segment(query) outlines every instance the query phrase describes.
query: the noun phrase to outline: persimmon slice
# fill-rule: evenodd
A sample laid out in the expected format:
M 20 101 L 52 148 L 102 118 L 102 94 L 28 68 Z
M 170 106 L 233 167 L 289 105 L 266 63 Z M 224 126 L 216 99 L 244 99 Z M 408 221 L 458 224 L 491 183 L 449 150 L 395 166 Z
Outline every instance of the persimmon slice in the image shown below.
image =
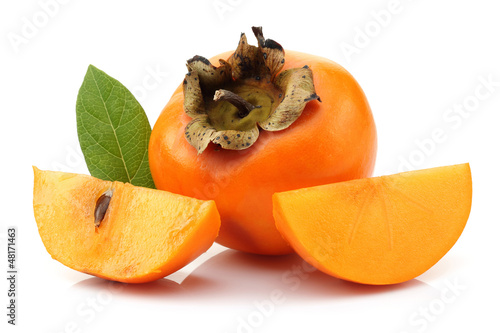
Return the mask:
M 319 270 L 336 277 L 358 283 L 380 285 L 400 283 L 416 277 L 425 272 L 442 258 L 456 242 L 464 229 L 470 213 L 472 198 L 472 182 L 469 164 L 462 164 L 408 172 L 387 176 L 355 180 L 273 194 L 274 216 L 278 230 L 300 256 Z
M 34 167 L 34 213 L 40 236 L 47 250 L 52 257 L 70 268 L 107 279 L 130 283 L 140 283 L 159 279 L 183 267 L 209 248 L 217 236 L 220 225 L 220 218 L 214 202 L 199 200 L 163 191 L 137 187 L 126 183 L 105 181 L 89 176 L 62 172 L 42 171 Z

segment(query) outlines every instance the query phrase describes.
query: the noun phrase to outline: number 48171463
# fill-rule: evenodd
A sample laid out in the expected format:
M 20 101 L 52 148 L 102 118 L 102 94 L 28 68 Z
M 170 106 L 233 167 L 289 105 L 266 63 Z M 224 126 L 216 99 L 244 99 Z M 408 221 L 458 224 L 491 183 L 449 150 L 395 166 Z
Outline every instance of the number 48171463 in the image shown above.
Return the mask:
M 8 259 L 9 269 L 15 269 L 15 265 L 16 253 L 15 245 L 16 229 L 14 228 L 9 228 L 8 231 Z

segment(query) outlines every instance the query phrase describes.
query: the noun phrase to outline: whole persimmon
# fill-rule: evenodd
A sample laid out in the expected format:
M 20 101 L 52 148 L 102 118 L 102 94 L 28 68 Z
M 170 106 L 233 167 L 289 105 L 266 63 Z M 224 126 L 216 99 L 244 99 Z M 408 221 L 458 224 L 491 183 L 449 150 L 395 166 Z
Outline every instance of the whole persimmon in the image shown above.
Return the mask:
M 187 61 L 188 73 L 163 110 L 152 131 L 149 147 L 149 162 L 155 185 L 160 189 L 205 200 L 214 200 L 221 216 L 221 228 L 216 242 L 231 248 L 257 254 L 285 254 L 294 252 L 277 230 L 272 213 L 272 195 L 277 192 L 371 176 L 376 158 L 376 129 L 370 107 L 360 86 L 346 70 L 334 62 L 324 58 L 294 51 L 285 51 L 276 41 L 263 38 L 262 29 L 253 27 L 259 46 L 250 46 L 242 33 L 236 51 L 223 53 L 209 60 L 198 55 Z M 218 60 L 220 65 L 216 67 L 211 63 Z

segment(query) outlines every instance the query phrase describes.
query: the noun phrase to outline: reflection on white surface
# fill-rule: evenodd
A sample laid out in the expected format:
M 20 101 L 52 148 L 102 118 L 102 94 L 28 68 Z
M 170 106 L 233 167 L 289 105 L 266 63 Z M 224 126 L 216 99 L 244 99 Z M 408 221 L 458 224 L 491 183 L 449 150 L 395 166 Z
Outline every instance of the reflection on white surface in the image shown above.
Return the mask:
M 386 332 L 418 332 L 424 325 L 419 319 L 418 308 L 439 296 L 441 289 L 432 287 L 416 279 L 402 284 L 390 286 L 372 286 L 355 284 L 334 278 L 312 268 L 296 255 L 273 257 L 252 255 L 230 250 L 225 250 L 202 263 L 179 283 L 166 278 L 151 283 L 138 285 L 114 283 L 94 277 L 78 282 L 69 289 L 66 297 L 74 301 L 64 316 L 65 320 L 52 328 L 60 330 L 69 322 L 74 322 L 77 328 L 85 332 L 105 331 L 104 327 L 127 327 L 136 325 L 137 330 L 142 328 L 137 321 L 129 318 L 144 317 L 146 328 L 167 323 L 173 327 L 185 327 L 187 332 L 275 332 L 285 328 L 293 332 L 323 327 L 326 331 L 332 331 L 336 327 L 352 327 L 354 332 L 384 327 Z M 358 317 L 363 312 L 363 321 Z M 156 313 L 152 319 L 149 313 Z M 190 314 L 197 314 L 193 319 Z M 332 327 L 325 327 L 328 322 Z
M 176 301 L 189 300 L 194 297 L 199 302 L 207 301 L 211 304 L 221 302 L 226 298 L 230 297 L 232 301 L 245 302 L 260 297 L 266 297 L 272 290 L 282 290 L 288 299 L 307 300 L 336 299 L 396 292 L 415 288 L 430 287 L 418 280 L 412 280 L 402 284 L 385 286 L 372 286 L 353 283 L 334 278 L 319 271 L 309 265 L 296 255 L 278 256 L 265 256 L 253 255 L 231 250 L 226 250 L 203 263 L 184 279 L 180 284 L 167 278 L 145 284 L 123 284 L 120 288 L 120 294 L 133 296 L 175 299 Z M 85 290 L 98 290 L 111 283 L 105 280 L 93 277 L 77 283 L 71 288 Z

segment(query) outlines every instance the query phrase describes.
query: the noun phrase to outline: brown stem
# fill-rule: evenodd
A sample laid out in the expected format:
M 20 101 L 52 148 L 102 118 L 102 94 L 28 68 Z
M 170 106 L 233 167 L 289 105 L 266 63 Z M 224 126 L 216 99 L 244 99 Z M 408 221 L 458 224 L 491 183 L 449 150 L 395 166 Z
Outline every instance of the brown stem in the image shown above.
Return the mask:
M 239 111 L 238 116 L 242 118 L 246 117 L 253 109 L 262 107 L 259 105 L 255 106 L 244 99 L 238 95 L 230 91 L 224 89 L 220 89 L 216 91 L 215 90 L 214 101 L 224 100 L 228 102 L 235 106 Z

